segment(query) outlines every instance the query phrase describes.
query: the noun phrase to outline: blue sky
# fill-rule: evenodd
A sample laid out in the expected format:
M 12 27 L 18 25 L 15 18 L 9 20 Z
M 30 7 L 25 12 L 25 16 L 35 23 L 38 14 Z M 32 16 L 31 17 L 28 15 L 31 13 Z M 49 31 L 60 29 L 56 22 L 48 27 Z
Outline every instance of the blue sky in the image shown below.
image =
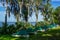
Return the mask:
M 4 8 L 0 2 L 0 22 L 4 22 L 5 16 L 4 14 L 6 13 L 5 10 L 5 6 Z M 51 3 L 53 8 L 57 8 L 56 7 L 60 6 L 60 0 L 52 0 Z M 8 18 L 8 22 L 15 22 L 16 20 L 14 16 L 14 14 L 13 16 L 12 13 L 10 18 Z M 32 17 L 29 18 L 29 22 L 35 22 L 36 20 L 35 13 L 33 12 L 34 13 Z M 39 12 L 38 16 L 39 14 L 38 21 L 43 21 L 43 17 L 39 11 L 37 12 Z

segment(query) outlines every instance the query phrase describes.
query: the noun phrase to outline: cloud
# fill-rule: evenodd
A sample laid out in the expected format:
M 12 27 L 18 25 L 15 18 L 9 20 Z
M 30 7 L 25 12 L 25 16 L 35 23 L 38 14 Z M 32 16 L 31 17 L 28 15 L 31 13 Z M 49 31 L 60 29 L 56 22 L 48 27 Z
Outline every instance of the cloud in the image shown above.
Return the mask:
M 0 11 L 0 22 L 4 21 L 2 22 L 4 22 L 5 17 L 5 13 L 7 12 L 4 11 Z
M 3 6 L 3 3 L 0 3 L 0 7 L 5 7 L 7 6 L 6 3 L 4 3 L 4 6 Z M 9 6 L 9 5 L 8 5 Z
M 6 10 L 6 6 L 5 8 L 6 4 L 4 7 L 2 3 L 0 3 L 0 11 L 5 11 Z
M 3 7 L 3 5 L 4 4 L 0 3 L 0 6 Z
M 5 21 L 5 17 L 6 11 L 0 11 L 0 22 L 4 22 Z M 15 22 L 17 20 L 13 17 L 15 16 L 11 14 L 11 15 L 10 19 L 8 16 L 7 21 L 10 22 Z
M 36 22 L 36 18 L 35 13 L 34 11 L 32 17 L 31 17 L 27 20 L 30 22 Z M 41 12 L 37 11 L 39 12 L 38 15 L 38 21 L 45 21 L 43 19 L 43 15 L 42 17 Z

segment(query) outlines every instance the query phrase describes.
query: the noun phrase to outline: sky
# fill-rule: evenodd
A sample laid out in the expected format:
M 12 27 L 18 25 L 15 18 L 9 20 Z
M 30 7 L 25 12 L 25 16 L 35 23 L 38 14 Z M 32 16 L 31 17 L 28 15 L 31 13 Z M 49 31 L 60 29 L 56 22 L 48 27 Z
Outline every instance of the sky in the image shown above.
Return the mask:
M 0 1 L 0 22 L 4 22 L 5 18 L 5 15 L 6 11 L 4 10 L 6 10 L 4 6 L 3 8 L 3 6 Z M 60 0 L 52 0 L 51 3 L 53 8 L 55 8 L 59 6 L 60 6 Z M 9 21 L 7 22 L 16 22 L 16 20 L 14 16 L 14 14 L 13 16 L 12 13 L 10 19 L 9 16 L 7 20 Z M 35 13 L 33 12 L 34 13 L 32 17 L 29 18 L 29 22 L 35 22 L 36 20 Z M 41 12 L 37 11 L 39 12 L 38 17 L 38 21 L 43 21 L 43 15 L 42 17 Z

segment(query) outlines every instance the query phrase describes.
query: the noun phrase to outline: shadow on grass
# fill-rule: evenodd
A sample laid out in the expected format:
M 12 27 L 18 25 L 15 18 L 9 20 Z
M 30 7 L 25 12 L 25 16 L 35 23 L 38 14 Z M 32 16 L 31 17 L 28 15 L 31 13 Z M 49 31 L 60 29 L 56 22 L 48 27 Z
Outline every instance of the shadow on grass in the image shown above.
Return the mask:
M 28 38 L 21 37 L 19 38 L 12 37 L 11 35 L 0 35 L 0 40 L 60 40 L 60 30 L 48 30 L 50 31 L 43 32 L 39 32 L 35 35 L 30 35 L 30 37 Z
M 30 37 L 28 38 L 19 38 L 15 40 L 60 40 L 60 30 L 49 30 L 51 31 L 42 32 L 38 32 L 38 34 L 36 35 L 30 35 Z
M 19 38 L 14 40 L 60 40 L 60 37 L 53 37 L 55 36 L 51 37 L 48 36 L 44 37 L 43 37 L 39 36 L 41 37 L 36 37 L 24 38 Z

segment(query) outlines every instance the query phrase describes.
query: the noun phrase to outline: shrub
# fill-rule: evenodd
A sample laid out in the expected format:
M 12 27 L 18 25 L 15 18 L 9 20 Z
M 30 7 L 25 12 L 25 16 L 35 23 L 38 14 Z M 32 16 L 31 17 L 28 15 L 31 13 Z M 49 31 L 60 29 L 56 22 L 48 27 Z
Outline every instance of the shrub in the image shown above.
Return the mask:
M 13 25 L 9 25 L 7 29 L 8 34 L 11 34 L 16 32 L 16 28 L 15 25 L 11 24 Z

